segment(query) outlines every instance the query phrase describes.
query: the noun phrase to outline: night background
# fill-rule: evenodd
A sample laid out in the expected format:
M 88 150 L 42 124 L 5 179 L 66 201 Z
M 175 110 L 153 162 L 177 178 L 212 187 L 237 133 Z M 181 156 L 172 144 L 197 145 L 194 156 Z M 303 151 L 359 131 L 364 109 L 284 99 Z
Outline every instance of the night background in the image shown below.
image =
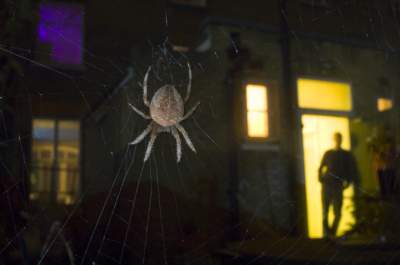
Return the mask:
M 105 1 L 61 0 L 0 0 L 0 264 L 104 265 L 108 264 L 229 265 L 400 264 L 400 107 L 400 0 L 126 0 Z

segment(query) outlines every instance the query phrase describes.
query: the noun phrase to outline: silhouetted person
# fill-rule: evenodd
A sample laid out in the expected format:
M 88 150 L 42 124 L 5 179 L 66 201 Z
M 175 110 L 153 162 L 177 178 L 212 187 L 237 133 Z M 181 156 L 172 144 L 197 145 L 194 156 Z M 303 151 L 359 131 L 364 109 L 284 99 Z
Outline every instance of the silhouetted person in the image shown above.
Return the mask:
M 356 178 L 357 169 L 354 157 L 349 151 L 342 149 L 342 136 L 340 133 L 336 132 L 333 137 L 335 143 L 335 147 L 324 154 L 319 169 L 319 180 L 322 185 L 323 222 L 324 236 L 327 237 L 335 237 L 340 221 L 343 198 L 343 190 L 349 186 Z M 328 217 L 329 209 L 331 205 L 333 206 L 334 218 L 332 225 L 329 225 Z

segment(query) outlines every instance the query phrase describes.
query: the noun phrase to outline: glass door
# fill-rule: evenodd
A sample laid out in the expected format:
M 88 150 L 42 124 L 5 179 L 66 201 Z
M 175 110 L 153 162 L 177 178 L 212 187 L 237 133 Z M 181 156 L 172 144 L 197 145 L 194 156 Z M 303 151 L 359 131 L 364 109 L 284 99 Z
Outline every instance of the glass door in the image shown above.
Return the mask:
M 334 147 L 333 136 L 336 132 L 341 133 L 343 138 L 342 148 L 351 151 L 350 134 L 349 115 L 352 110 L 352 95 L 351 86 L 345 82 L 338 82 L 326 80 L 320 80 L 305 78 L 299 78 L 297 81 L 298 99 L 298 104 L 300 108 L 302 129 L 301 132 L 303 148 L 303 161 L 307 218 L 308 237 L 313 238 L 318 238 L 323 237 L 323 225 L 321 184 L 318 177 L 318 171 L 323 156 L 326 151 Z M 352 214 L 353 208 L 353 187 L 349 186 L 343 193 L 343 198 L 341 212 L 341 217 L 336 235 L 342 235 L 354 222 L 354 218 Z M 330 205 L 328 222 L 332 223 L 333 215 L 333 205 Z
M 343 137 L 343 142 L 342 147 L 347 150 L 351 150 L 350 141 L 349 119 L 347 117 L 320 115 L 304 114 L 302 117 L 302 125 L 303 151 L 305 178 L 307 210 L 308 236 L 312 238 L 319 238 L 323 236 L 322 213 L 321 185 L 318 179 L 318 171 L 320 163 L 325 152 L 333 147 L 333 134 L 339 131 Z M 353 186 L 351 186 L 343 191 L 343 203 L 341 211 L 341 217 L 338 229 L 338 236 L 346 232 L 355 221 L 352 212 L 354 207 L 353 202 Z M 332 206 L 329 215 L 329 222 L 332 223 L 333 219 Z

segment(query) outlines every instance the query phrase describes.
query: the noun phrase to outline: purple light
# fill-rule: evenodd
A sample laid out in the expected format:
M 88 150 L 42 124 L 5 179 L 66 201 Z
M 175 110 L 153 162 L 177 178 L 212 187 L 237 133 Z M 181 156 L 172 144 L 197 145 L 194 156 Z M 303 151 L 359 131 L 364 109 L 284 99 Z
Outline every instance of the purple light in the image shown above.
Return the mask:
M 38 27 L 38 35 L 39 43 L 51 46 L 51 60 L 57 63 L 68 65 L 80 65 L 82 62 L 82 52 L 83 36 L 82 32 L 83 24 L 83 9 L 81 5 L 60 3 L 42 3 L 40 6 L 40 21 Z
M 41 39 L 42 41 L 46 39 L 47 39 L 47 33 L 45 27 L 43 25 L 39 25 L 38 29 L 40 41 Z

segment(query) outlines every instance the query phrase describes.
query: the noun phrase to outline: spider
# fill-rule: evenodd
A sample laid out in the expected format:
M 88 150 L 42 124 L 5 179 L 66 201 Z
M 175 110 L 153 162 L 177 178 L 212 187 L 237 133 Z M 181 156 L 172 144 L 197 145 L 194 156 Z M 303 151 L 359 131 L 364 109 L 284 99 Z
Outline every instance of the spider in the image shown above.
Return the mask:
M 150 137 L 145 153 L 144 162 L 147 161 L 151 153 L 153 146 L 158 134 L 162 132 L 167 132 L 172 134 L 176 141 L 176 145 L 177 163 L 181 160 L 182 151 L 181 150 L 181 139 L 178 132 L 180 132 L 191 150 L 196 153 L 196 150 L 186 130 L 182 127 L 180 123 L 192 115 L 201 102 L 198 102 L 184 115 L 184 105 L 188 100 L 190 96 L 191 90 L 192 74 L 190 64 L 187 62 L 189 79 L 188 81 L 185 98 L 183 99 L 176 89 L 174 85 L 167 84 L 159 88 L 155 93 L 150 102 L 147 99 L 148 77 L 151 70 L 151 66 L 148 68 L 143 80 L 143 98 L 144 104 L 150 109 L 150 116 L 144 113 L 130 103 L 128 103 L 132 110 L 145 119 L 152 121 L 143 132 L 136 137 L 137 138 L 128 144 L 133 145 L 140 143 L 149 133 Z

